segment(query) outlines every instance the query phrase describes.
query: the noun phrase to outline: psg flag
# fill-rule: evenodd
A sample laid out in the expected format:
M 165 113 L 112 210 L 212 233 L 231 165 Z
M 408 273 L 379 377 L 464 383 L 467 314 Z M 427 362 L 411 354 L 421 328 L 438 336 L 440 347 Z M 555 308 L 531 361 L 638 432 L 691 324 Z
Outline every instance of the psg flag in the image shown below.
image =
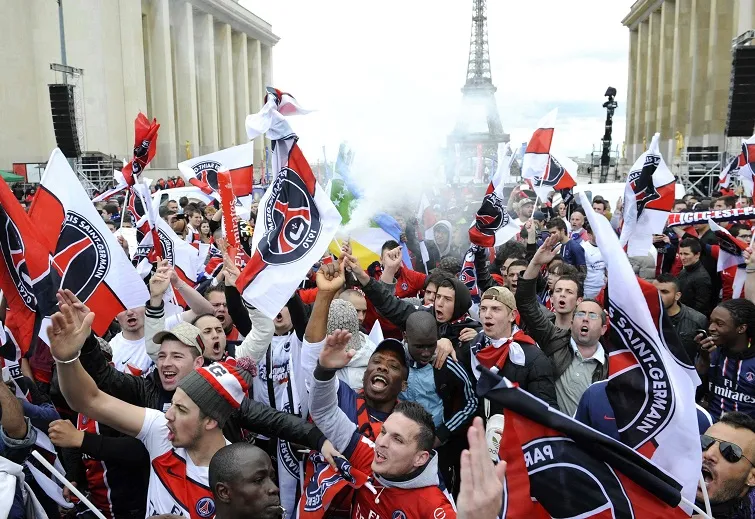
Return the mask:
M 652 234 L 661 234 L 673 205 L 675 196 L 675 178 L 667 166 L 659 150 L 660 133 L 655 133 L 648 149 L 635 162 L 627 177 L 624 196 L 623 223 L 620 240 L 622 247 L 627 246 L 628 256 L 646 255 L 652 247 Z
M 320 260 L 340 225 L 341 217 L 325 191 L 317 182 L 309 165 L 297 143 L 298 138 L 283 115 L 298 113 L 298 106 L 291 96 L 268 87 L 264 106 L 259 113 L 246 117 L 246 127 L 250 140 L 265 133 L 273 145 L 273 169 L 277 174 L 260 202 L 250 257 L 236 284 L 245 301 L 273 319 L 292 295 L 313 264 Z
M 657 291 L 650 287 L 650 291 L 643 290 L 608 221 L 593 211 L 585 195 L 581 192 L 582 203 L 607 267 L 608 276 L 606 306 L 610 319 L 609 340 L 605 342 L 609 357 L 609 375 L 606 391 L 610 405 L 614 411 L 621 441 L 642 454 L 673 476 L 683 487 L 683 496 L 690 501 L 694 501 L 701 470 L 702 456 L 700 452 L 695 401 L 695 391 L 700 380 L 666 314 Z
M 681 484 L 649 460 L 627 446 L 551 408 L 544 402 L 480 366 L 481 374 L 477 388 L 480 395 L 503 406 L 505 423 L 498 456 L 507 463 L 502 509 L 499 515 L 502 519 L 544 519 L 553 517 L 623 519 L 668 519 L 689 517 L 679 506 L 681 502 Z
M 149 295 L 146 287 L 113 234 L 109 230 L 90 200 L 86 192 L 60 150 L 55 148 L 49 159 L 39 189 L 30 209 L 30 219 L 39 231 L 47 254 L 53 256 L 51 271 L 60 289 L 69 289 L 96 314 L 92 329 L 99 335 L 104 335 L 117 314 L 127 309 L 143 306 Z
M 5 181 L 0 179 L 0 288 L 7 302 L 8 311 L 6 325 L 14 338 L 21 355 L 25 355 L 40 330 L 41 319 L 52 314 L 57 303 L 54 289 L 50 275 L 50 258 L 37 229 L 15 197 Z

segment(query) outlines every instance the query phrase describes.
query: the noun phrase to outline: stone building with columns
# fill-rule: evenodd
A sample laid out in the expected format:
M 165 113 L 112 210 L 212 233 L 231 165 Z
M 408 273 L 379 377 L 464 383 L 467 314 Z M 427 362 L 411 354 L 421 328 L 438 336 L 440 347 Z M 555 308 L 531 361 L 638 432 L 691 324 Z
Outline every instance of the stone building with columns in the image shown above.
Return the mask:
M 177 175 L 176 164 L 189 154 L 195 156 L 246 142 L 245 116 L 260 109 L 265 86 L 272 83 L 272 49 L 278 40 L 270 25 L 233 0 L 62 0 L 67 65 L 83 70 L 75 84 L 82 114 L 81 151 L 95 151 L 121 158 L 129 158 L 133 148 L 133 121 L 140 110 L 160 123 L 157 155 L 151 166 Z M 0 134 L 0 169 L 10 170 L 13 162 L 45 162 L 56 145 L 47 84 L 62 82 L 62 74 L 50 69 L 50 63 L 62 63 L 58 3 L 54 0 L 0 0 L 0 31 L 5 37 L 0 53 L 4 76 L 0 86 L 0 113 L 4 114 Z M 255 165 L 263 162 L 264 145 L 261 141 L 255 150 Z
M 637 0 L 621 23 L 629 29 L 630 44 L 626 120 L 626 160 L 630 166 L 644 150 L 644 142 L 649 143 L 655 132 L 661 133 L 661 151 L 669 164 L 676 151 L 677 143 L 675 137 L 678 131 L 683 137 L 685 146 L 717 147 L 722 152 L 726 150 L 725 131 L 732 64 L 732 39 L 755 27 L 755 0 Z

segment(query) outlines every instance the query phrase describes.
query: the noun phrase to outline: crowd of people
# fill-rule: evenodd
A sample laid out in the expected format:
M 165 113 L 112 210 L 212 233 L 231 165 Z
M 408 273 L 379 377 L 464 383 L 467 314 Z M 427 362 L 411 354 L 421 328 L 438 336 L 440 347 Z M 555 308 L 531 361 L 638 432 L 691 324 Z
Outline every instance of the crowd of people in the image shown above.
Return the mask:
M 105 518 L 168 517 L 333 517 L 410 519 L 417 517 L 494 519 L 500 511 L 505 463 L 499 462 L 497 446 L 504 428 L 502 407 L 477 395 L 480 367 L 496 372 L 554 408 L 617 440 L 621 438 L 606 393 L 610 358 L 602 343 L 610 324 L 605 306 L 606 265 L 582 207 L 552 199 L 540 201 L 529 190 L 514 188 L 506 209 L 520 230 L 516 236 L 496 249 L 471 246 L 467 232 L 477 206 L 435 199 L 436 223 L 419 222 L 412 211 L 395 212 L 402 240 L 385 242 L 375 265 L 361 265 L 347 239 L 314 266 L 274 320 L 246 305 L 235 285 L 241 270 L 225 250 L 220 206 L 182 199 L 161 204 L 158 215 L 182 238 L 206 254 L 195 286 L 182 281 L 167 260 L 157 261 L 147 281 L 150 297 L 142 306 L 122 311 L 102 338 L 90 331 L 97 307 L 88 307 L 69 291 L 58 291 L 58 309 L 46 331 L 49 348 L 40 340 L 20 362 L 21 376 L 0 383 L 0 487 L 5 473 L 17 476 L 15 488 L 0 488 L 0 510 L 8 510 L 9 517 L 96 517 L 86 504 L 34 460 L 30 450 L 42 451 Z M 629 258 L 637 276 L 653 284 L 676 331 L 703 382 L 696 395 L 704 485 L 716 518 L 755 518 L 755 368 L 755 257 L 745 252 L 747 281 L 742 297 L 734 297 L 735 272 L 718 269 L 719 237 L 705 223 L 693 227 L 671 227 L 653 238 L 653 251 Z M 749 205 L 749 200 L 719 194 L 706 200 L 689 195 L 675 202 L 674 212 Z M 122 197 L 95 204 L 112 232 L 135 225 Z M 593 197 L 592 209 L 620 230 L 622 202 Z M 750 220 L 728 224 L 730 234 L 750 244 L 753 238 Z M 241 222 L 241 245 L 249 249 L 258 207 L 254 205 L 249 220 Z M 172 314 L 164 298 L 171 285 L 186 305 Z M 470 252 L 474 254 L 474 288 L 463 274 Z M 119 237 L 125 253 L 130 254 L 127 240 Z

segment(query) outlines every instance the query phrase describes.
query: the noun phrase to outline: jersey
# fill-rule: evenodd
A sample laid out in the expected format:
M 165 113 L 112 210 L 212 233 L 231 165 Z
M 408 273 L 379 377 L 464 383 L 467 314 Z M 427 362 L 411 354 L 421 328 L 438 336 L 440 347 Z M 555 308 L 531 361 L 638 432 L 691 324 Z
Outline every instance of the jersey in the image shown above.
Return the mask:
M 146 408 L 143 426 L 137 437 L 145 445 L 150 457 L 151 467 L 147 499 L 147 517 L 155 515 L 170 514 L 190 517 L 194 519 L 207 519 L 215 516 L 215 506 L 208 480 L 208 466 L 200 467 L 195 465 L 184 448 L 174 448 L 168 439 L 167 420 L 162 412 Z
M 113 363 L 115 368 L 121 372 L 137 376 L 141 376 L 147 373 L 153 365 L 153 361 L 146 352 L 145 339 L 143 338 L 135 341 L 124 339 L 122 331 L 111 339 L 110 343 L 113 353 Z
M 606 264 L 598 247 L 593 245 L 589 241 L 585 241 L 580 244 L 585 252 L 585 259 L 587 271 L 584 283 L 584 298 L 595 298 L 605 284 Z
M 709 370 L 709 400 L 708 409 L 714 421 L 718 421 L 723 413 L 733 411 L 741 411 L 755 418 L 755 356 L 739 359 L 728 357 L 722 353 L 719 348 L 711 352 Z

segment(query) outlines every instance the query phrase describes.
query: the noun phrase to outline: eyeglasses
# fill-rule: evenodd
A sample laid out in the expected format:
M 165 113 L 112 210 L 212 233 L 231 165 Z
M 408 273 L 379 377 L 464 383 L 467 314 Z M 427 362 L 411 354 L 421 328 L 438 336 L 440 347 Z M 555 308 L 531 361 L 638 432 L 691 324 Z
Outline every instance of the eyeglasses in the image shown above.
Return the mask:
M 598 313 L 592 312 L 578 311 L 573 315 L 578 318 L 583 318 L 587 316 L 591 320 L 596 320 L 601 318 L 601 317 Z
M 700 438 L 703 453 L 707 451 L 714 443 L 719 442 L 719 450 L 724 459 L 730 463 L 737 463 L 743 458 L 749 462 L 755 468 L 755 464 L 743 454 L 742 448 L 733 443 L 725 441 L 703 434 Z

